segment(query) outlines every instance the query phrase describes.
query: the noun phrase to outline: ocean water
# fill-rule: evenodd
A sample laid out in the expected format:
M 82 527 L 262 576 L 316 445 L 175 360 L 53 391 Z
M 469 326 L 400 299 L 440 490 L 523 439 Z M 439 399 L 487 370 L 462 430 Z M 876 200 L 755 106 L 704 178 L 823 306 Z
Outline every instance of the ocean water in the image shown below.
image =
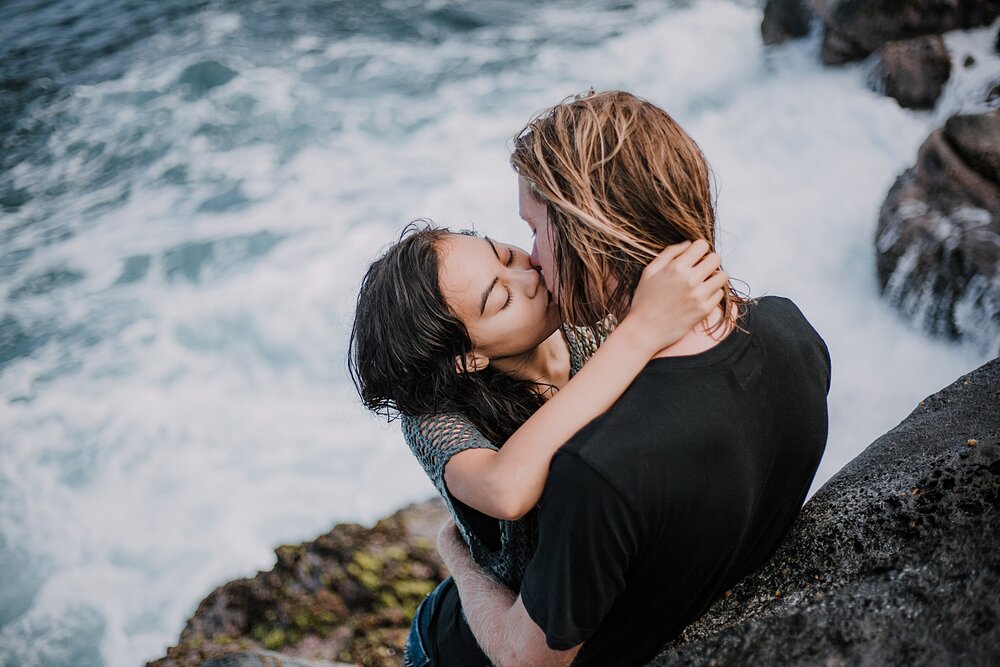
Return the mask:
M 988 360 L 989 350 L 928 337 L 903 320 L 877 294 L 872 243 L 878 207 L 897 174 L 913 162 L 919 143 L 952 112 L 981 109 L 982 87 L 1000 71 L 987 29 L 947 36 L 958 63 L 971 53 L 977 64 L 957 69 L 936 111 L 910 112 L 865 87 L 865 64 L 829 70 L 817 65 L 818 36 L 768 50 L 759 41 L 760 3 L 711 0 L 684 2 L 590 0 L 586 2 L 355 0 L 336 2 L 56 0 L 3 3 L 0 12 L 0 666 L 131 666 L 161 656 L 212 587 L 272 566 L 275 545 L 312 538 L 339 521 L 368 522 L 433 492 L 397 432 L 360 408 L 345 371 L 345 349 L 356 290 L 365 266 L 408 220 L 421 216 L 527 245 L 529 232 L 517 218 L 515 177 L 508 165 L 509 139 L 535 112 L 586 88 L 626 88 L 665 107 L 699 140 L 715 171 L 725 265 L 754 295 L 781 294 L 794 298 L 830 345 L 834 364 L 830 440 L 817 485 L 908 414 L 920 399 Z

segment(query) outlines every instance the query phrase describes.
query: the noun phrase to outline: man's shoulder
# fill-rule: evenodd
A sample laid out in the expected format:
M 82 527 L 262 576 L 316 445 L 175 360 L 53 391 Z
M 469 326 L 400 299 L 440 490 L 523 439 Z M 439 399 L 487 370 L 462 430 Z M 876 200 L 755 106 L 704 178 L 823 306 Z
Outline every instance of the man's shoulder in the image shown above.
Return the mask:
M 546 492 L 551 488 L 578 492 L 583 488 L 587 488 L 588 492 L 618 494 L 613 479 L 603 471 L 601 466 L 591 460 L 576 448 L 565 446 L 556 452 L 553 458 L 546 484 Z M 572 441 L 578 441 L 579 433 Z
M 589 502 L 594 504 L 609 503 L 619 504 L 627 511 L 635 510 L 634 501 L 627 489 L 622 486 L 622 476 L 609 469 L 604 460 L 595 460 L 584 451 L 574 447 L 565 446 L 554 455 L 544 490 L 545 495 L 552 495 L 562 497 L 580 498 L 580 494 L 585 494 Z M 621 468 L 627 468 L 634 463 L 627 457 L 616 464 Z M 580 432 L 569 444 L 579 442 Z
M 749 319 L 750 329 L 758 335 L 773 335 L 780 339 L 796 339 L 807 343 L 809 348 L 819 348 L 829 367 L 829 351 L 822 337 L 802 311 L 790 298 L 776 296 L 764 296 L 751 303 L 752 314 Z
M 765 326 L 769 324 L 780 324 L 794 328 L 807 328 L 812 331 L 811 324 L 797 304 L 789 298 L 781 296 L 769 295 L 753 299 L 748 307 L 751 314 L 750 322 L 758 326 Z
M 556 452 L 553 457 L 547 482 L 547 486 L 552 485 L 572 484 L 583 479 L 588 479 L 596 477 L 603 478 L 590 462 L 589 462 L 574 448 L 565 446 Z M 575 436 L 571 442 L 577 441 L 582 431 Z

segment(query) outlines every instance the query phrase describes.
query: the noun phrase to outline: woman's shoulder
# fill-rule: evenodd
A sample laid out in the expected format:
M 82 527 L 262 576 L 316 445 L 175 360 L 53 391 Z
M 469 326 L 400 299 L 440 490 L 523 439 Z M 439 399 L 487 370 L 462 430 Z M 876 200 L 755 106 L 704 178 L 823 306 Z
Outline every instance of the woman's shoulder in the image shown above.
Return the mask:
M 444 454 L 448 457 L 466 449 L 477 448 L 499 449 L 491 442 L 463 415 L 455 413 L 437 413 L 425 415 L 401 417 L 401 428 L 404 438 L 411 449 L 418 458 L 422 459 L 430 454 L 437 458 Z

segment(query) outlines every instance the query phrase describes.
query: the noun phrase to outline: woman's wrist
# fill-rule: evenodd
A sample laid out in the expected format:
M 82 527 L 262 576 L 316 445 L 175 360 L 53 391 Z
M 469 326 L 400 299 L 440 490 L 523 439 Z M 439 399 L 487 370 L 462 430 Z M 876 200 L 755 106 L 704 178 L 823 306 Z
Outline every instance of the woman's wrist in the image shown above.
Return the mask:
M 644 322 L 638 317 L 629 313 L 614 330 L 609 337 L 616 337 L 624 340 L 625 344 L 641 353 L 650 358 L 671 342 L 663 343 L 662 332 L 650 331 L 650 325 Z

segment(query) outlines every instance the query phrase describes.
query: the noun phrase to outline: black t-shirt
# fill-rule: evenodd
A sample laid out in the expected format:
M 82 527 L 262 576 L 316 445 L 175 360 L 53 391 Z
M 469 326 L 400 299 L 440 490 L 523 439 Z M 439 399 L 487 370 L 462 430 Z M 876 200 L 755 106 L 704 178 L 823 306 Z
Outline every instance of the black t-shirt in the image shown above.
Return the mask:
M 790 300 L 766 296 L 750 306 L 742 327 L 712 349 L 698 355 L 653 359 L 616 404 L 577 433 L 555 456 L 541 503 L 538 547 L 522 582 L 521 596 L 530 617 L 542 628 L 552 649 L 566 649 L 584 642 L 575 664 L 643 664 L 739 580 L 758 568 L 772 555 L 799 512 L 825 447 L 830 366 L 826 345 Z

